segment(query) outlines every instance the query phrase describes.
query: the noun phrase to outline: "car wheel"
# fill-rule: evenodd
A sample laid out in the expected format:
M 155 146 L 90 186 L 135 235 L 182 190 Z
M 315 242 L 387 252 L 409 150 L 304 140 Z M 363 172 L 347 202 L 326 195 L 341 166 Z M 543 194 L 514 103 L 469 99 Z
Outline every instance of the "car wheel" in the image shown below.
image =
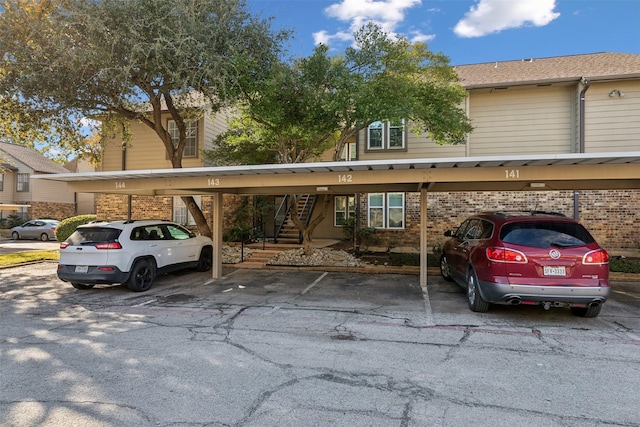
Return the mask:
M 20 236 L 19 237 L 19 233 L 14 231 L 11 235 L 11 239 L 16 240 L 18 240 Z
M 202 248 L 196 269 L 201 272 L 209 271 L 212 267 L 213 259 L 213 252 L 212 247 L 208 246 L 203 248 Z
M 155 268 L 153 264 L 147 260 L 138 260 L 133 266 L 129 278 L 126 283 L 127 287 L 132 291 L 137 292 L 141 292 L 149 290 L 152 286 L 155 275 Z
M 84 290 L 91 289 L 95 286 L 91 284 L 84 284 L 73 282 L 71 282 L 71 285 L 75 288 L 80 290 Z
M 42 233 L 40 237 L 41 241 L 45 241 L 43 242 L 49 241 L 49 237 L 46 233 Z
M 572 307 L 570 308 L 573 315 L 581 317 L 590 318 L 597 317 L 601 310 L 603 304 L 597 304 L 599 305 L 588 307 Z
M 445 254 L 443 254 L 440 259 L 440 272 L 442 277 L 447 281 L 453 281 L 453 279 L 450 274 L 450 267 L 449 265 Z
M 470 269 L 467 279 L 467 293 L 468 305 L 471 310 L 475 312 L 484 312 L 488 311 L 489 307 L 489 303 L 487 301 L 483 300 L 480 294 L 478 284 L 478 280 L 474 270 Z

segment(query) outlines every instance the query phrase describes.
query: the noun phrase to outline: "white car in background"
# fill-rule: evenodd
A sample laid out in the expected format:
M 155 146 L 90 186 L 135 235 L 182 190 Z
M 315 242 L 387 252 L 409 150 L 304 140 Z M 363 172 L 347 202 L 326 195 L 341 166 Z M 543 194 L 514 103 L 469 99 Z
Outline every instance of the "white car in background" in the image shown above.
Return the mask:
M 59 278 L 78 289 L 89 289 L 98 284 L 124 283 L 132 291 L 140 292 L 150 289 L 157 275 L 185 268 L 194 268 L 200 271 L 208 271 L 212 268 L 213 247 L 212 240 L 204 236 L 198 236 L 176 223 L 159 220 L 128 220 L 126 221 L 96 222 L 79 226 L 69 238 L 60 244 L 60 259 L 57 273 Z

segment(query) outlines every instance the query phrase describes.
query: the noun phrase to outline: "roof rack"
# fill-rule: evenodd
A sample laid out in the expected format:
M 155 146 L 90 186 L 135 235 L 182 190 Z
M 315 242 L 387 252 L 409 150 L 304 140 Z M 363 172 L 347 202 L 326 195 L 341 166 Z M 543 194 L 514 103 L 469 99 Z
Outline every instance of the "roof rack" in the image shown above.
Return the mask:
M 502 210 L 498 211 L 490 211 L 485 213 L 506 217 L 508 216 L 527 215 L 533 216 L 538 215 L 544 215 L 551 216 L 566 217 L 566 215 L 560 212 L 549 211 L 539 210 Z
M 156 221 L 167 222 L 171 222 L 171 220 L 167 219 L 148 218 L 146 219 L 129 219 L 124 221 L 123 223 L 125 224 L 129 224 L 134 223 L 140 221 Z

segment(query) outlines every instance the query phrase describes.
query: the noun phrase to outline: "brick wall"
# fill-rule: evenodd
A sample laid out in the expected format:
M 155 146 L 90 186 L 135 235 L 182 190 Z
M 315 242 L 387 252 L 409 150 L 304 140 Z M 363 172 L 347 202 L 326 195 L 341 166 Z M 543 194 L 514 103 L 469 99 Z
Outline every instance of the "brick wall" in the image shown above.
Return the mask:
M 548 192 L 484 192 L 428 193 L 427 229 L 429 249 L 445 240 L 444 231 L 457 227 L 465 217 L 474 213 L 491 210 L 543 210 L 559 212 L 573 218 L 574 191 L 552 191 Z M 636 224 L 640 216 L 640 190 L 607 190 L 603 191 L 579 191 L 579 219 L 588 228 L 599 243 L 612 253 L 639 254 L 638 245 L 640 241 L 640 227 Z M 380 241 L 370 249 L 380 250 L 420 251 L 420 193 L 406 193 L 405 230 L 378 230 L 376 236 Z M 132 218 L 172 219 L 172 198 L 167 197 L 132 196 Z M 127 196 L 111 195 L 98 195 L 97 202 L 97 218 L 122 219 L 127 218 Z M 234 225 L 234 212 L 242 204 L 243 196 L 224 195 L 223 233 Z M 210 219 L 213 207 L 212 197 L 203 196 L 201 206 L 206 219 Z M 360 197 L 360 224 L 367 226 L 366 197 Z
M 41 218 L 45 218 L 61 220 L 68 217 L 75 215 L 75 208 L 74 204 L 59 203 L 51 202 L 30 202 L 31 207 L 28 210 L 28 217 L 34 219 Z
M 445 240 L 444 231 L 456 228 L 467 216 L 481 211 L 502 210 L 542 210 L 559 212 L 573 218 L 574 206 L 574 191 L 552 191 L 550 192 L 471 192 L 449 193 L 429 193 L 427 207 L 427 230 L 429 249 Z M 639 254 L 640 232 L 637 222 L 640 218 L 640 191 L 630 190 L 608 190 L 604 191 L 579 191 L 579 220 L 585 225 L 600 244 L 612 253 Z M 405 212 L 405 230 L 379 230 L 376 234 L 380 241 L 372 250 L 385 250 L 392 248 L 402 251 L 419 251 L 420 239 L 420 193 L 407 193 Z M 366 197 L 361 197 L 360 225 L 367 226 Z
M 131 218 L 138 219 L 173 219 L 173 197 L 147 196 L 132 196 L 131 211 Z M 128 213 L 128 196 L 105 194 L 100 194 L 96 196 L 96 211 L 98 219 L 108 219 L 112 220 L 127 219 Z M 228 194 L 223 196 L 223 233 L 233 226 L 233 213 L 242 203 L 242 196 Z M 209 222 L 212 217 L 213 207 L 213 197 L 202 196 L 201 201 L 201 209 L 205 217 Z

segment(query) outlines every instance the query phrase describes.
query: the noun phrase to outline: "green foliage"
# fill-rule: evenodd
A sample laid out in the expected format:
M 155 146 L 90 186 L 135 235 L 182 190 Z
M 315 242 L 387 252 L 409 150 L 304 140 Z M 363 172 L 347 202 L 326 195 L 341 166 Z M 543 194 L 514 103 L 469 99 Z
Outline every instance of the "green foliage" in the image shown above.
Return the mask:
M 342 231 L 344 235 L 347 239 L 352 241 L 354 237 L 355 229 L 355 218 L 353 217 L 348 217 L 347 219 L 346 217 L 344 224 L 342 228 Z
M 311 56 L 288 63 L 274 63 L 269 70 L 269 77 L 239 108 L 241 115 L 230 123 L 230 130 L 217 139 L 218 149 L 205 153 L 214 164 L 253 164 L 257 162 L 294 163 L 303 162 L 318 156 L 331 147 L 334 151 L 334 160 L 338 160 L 345 143 L 375 120 L 396 121 L 406 119 L 414 132 L 426 132 L 439 143 L 464 143 L 466 135 L 473 129 L 466 114 L 460 107 L 467 93 L 458 83 L 458 78 L 445 55 L 431 53 L 424 43 L 411 43 L 405 39 L 395 39 L 373 24 L 368 24 L 355 34 L 356 46 L 348 48 L 343 55 L 329 56 L 329 47 L 319 44 Z
M 401 253 L 389 252 L 389 261 L 390 265 L 397 266 L 420 266 L 420 253 Z
M 252 227 L 244 225 L 238 224 L 234 224 L 229 230 L 225 232 L 223 236 L 223 240 L 227 242 L 240 242 L 247 239 L 252 237 L 251 234 Z
M 90 214 L 86 215 L 80 215 L 72 217 L 67 218 L 61 221 L 56 228 L 55 235 L 57 241 L 62 242 L 66 240 L 75 230 L 79 225 L 90 223 L 92 221 L 96 220 L 96 215 Z
M 610 271 L 612 272 L 629 273 L 640 274 L 640 259 L 634 258 L 612 257 L 609 262 Z
M 19 141 L 35 141 L 76 153 L 95 154 L 95 150 L 87 144 L 88 135 L 86 118 L 99 119 L 104 126 L 94 121 L 93 130 L 101 129 L 102 138 L 117 136 L 131 144 L 127 124 L 137 120 L 156 132 L 174 167 L 181 167 L 183 149 L 186 143 L 185 121 L 198 119 L 221 108 L 246 93 L 253 92 L 262 79 L 263 72 L 279 55 L 282 42 L 289 36 L 287 31 L 273 32 L 269 22 L 250 15 L 243 0 L 141 0 L 119 1 L 54 0 L 48 1 L 4 0 L 0 12 L 0 48 L 3 55 L 0 71 L 0 136 Z M 167 131 L 163 111 L 167 111 L 176 122 L 179 134 L 176 146 Z

